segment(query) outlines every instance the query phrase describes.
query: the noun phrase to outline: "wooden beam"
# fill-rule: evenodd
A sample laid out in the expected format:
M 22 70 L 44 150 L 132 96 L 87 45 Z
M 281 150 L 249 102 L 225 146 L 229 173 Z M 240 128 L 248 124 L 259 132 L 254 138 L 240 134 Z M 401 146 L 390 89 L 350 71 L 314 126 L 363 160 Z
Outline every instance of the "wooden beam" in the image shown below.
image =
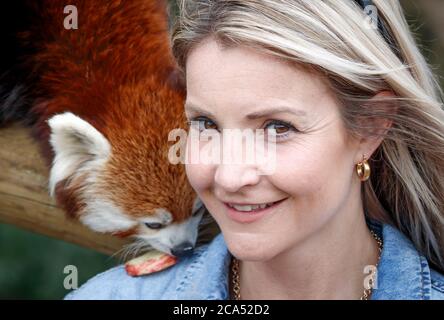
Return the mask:
M 115 253 L 130 241 L 102 234 L 95 233 L 75 220 L 66 218 L 64 211 L 55 204 L 55 200 L 49 197 L 47 188 L 49 171 L 40 153 L 37 145 L 30 135 L 30 130 L 17 124 L 0 129 L 0 223 L 10 224 L 38 233 L 80 245 L 108 255 Z

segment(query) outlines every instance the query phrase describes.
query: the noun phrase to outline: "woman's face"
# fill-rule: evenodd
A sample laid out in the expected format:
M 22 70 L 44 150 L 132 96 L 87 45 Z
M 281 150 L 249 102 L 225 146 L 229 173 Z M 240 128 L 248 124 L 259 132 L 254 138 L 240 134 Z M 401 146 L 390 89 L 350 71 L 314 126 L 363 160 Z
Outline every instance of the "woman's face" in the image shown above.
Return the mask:
M 186 172 L 191 184 L 220 227 L 231 253 L 243 260 L 268 260 L 309 238 L 344 211 L 353 202 L 358 202 L 360 182 L 354 174 L 354 166 L 362 157 L 358 143 L 347 135 L 340 117 L 339 105 L 320 76 L 295 67 L 277 58 L 261 54 L 250 49 L 241 47 L 221 49 L 213 39 L 202 43 L 192 51 L 187 61 L 187 98 L 185 110 L 189 121 L 199 121 L 199 127 L 190 130 L 215 129 L 220 133 L 225 129 L 276 129 L 276 164 L 274 172 L 268 175 L 259 174 L 254 164 L 186 164 Z M 281 200 L 282 201 L 260 212 L 241 212 L 252 208 L 230 209 L 227 204 L 268 204 Z M 249 114 L 265 110 L 272 113 L 258 118 L 248 118 Z M 275 108 L 284 106 L 290 108 L 288 112 L 272 112 Z M 205 144 L 200 145 L 201 151 Z

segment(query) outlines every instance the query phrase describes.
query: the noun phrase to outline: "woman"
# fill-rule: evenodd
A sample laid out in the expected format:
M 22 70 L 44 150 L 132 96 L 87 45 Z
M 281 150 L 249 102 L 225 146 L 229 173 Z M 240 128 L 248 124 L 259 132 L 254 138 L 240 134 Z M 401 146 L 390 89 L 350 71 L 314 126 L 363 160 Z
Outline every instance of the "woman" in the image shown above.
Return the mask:
M 200 133 L 209 129 L 220 134 L 227 129 L 262 129 L 273 134 L 276 157 L 275 169 L 269 174 L 261 174 L 261 165 L 224 163 L 214 164 L 191 163 L 186 166 L 188 179 L 222 231 L 210 244 L 199 248 L 190 257 L 184 258 L 174 267 L 144 278 L 129 278 L 120 266 L 98 276 L 66 298 L 71 299 L 97 298 L 156 299 L 444 299 L 444 140 L 444 115 L 441 90 L 414 42 L 397 1 L 375 0 L 371 8 L 369 1 L 241 0 L 187 0 L 181 2 L 181 13 L 173 35 L 173 52 L 186 77 L 187 95 L 185 110 L 193 131 Z M 201 142 L 201 153 L 206 144 Z

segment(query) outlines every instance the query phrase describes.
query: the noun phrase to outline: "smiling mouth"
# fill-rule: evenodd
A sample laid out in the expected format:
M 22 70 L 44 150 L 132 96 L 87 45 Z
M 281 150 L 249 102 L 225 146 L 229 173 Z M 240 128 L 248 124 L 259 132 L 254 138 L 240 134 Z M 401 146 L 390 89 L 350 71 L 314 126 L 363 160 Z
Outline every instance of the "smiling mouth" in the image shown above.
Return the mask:
M 240 212 L 249 213 L 254 213 L 262 211 L 275 206 L 286 199 L 287 198 L 273 202 L 258 204 L 245 204 L 239 205 L 241 204 L 223 203 L 230 208 Z

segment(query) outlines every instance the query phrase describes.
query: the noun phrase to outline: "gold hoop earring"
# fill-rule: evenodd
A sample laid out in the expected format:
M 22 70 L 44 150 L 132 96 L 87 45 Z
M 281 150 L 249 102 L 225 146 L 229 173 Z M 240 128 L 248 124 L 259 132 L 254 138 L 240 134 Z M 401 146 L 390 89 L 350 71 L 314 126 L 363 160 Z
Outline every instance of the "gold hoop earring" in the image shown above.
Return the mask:
M 365 159 L 365 155 L 363 155 L 363 160 L 356 165 L 356 169 L 357 173 L 358 176 L 361 181 L 365 181 L 369 179 L 371 171 L 370 166 L 366 158 Z

